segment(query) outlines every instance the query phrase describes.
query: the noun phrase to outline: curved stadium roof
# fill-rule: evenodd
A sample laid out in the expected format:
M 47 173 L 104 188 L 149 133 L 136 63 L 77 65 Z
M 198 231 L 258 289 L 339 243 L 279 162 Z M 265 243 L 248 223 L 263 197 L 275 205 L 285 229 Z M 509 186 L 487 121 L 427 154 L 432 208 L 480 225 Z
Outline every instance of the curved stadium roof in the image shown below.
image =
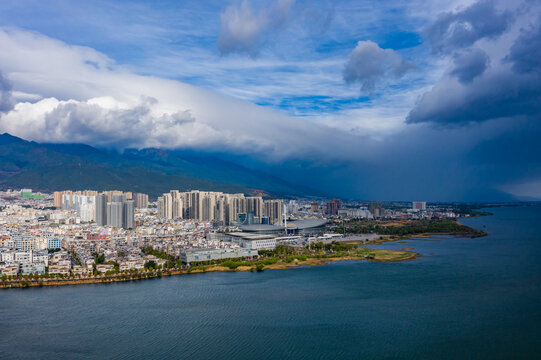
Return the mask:
M 301 230 L 304 229 L 320 227 L 326 224 L 327 223 L 327 219 L 304 219 L 306 220 L 301 220 L 295 221 L 288 223 L 288 229 L 297 229 Z
M 306 220 L 301 220 L 290 222 L 287 225 L 288 230 L 300 230 L 320 227 L 326 224 L 328 220 L 322 219 L 304 219 Z M 254 224 L 252 225 L 244 225 L 240 227 L 242 231 L 252 232 L 267 231 L 279 231 L 284 229 L 284 227 L 275 225 L 265 224 Z

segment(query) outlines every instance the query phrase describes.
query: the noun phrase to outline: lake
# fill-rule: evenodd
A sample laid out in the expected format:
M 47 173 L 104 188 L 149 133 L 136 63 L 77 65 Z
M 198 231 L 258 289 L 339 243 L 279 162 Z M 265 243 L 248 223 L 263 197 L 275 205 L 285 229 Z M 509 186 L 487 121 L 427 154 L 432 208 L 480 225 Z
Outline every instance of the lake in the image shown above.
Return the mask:
M 490 209 L 494 216 L 465 219 L 464 224 L 489 231 L 489 236 L 476 239 L 445 237 L 388 243 L 378 247 L 394 249 L 410 247 L 423 255 L 417 260 L 398 263 L 377 263 L 345 261 L 325 266 L 263 271 L 195 274 L 124 283 L 0 290 L 0 359 L 68 358 L 73 359 L 147 359 L 151 358 L 236 359 L 535 359 L 541 352 L 541 240 L 539 233 L 541 221 L 541 206 L 531 207 L 506 207 Z

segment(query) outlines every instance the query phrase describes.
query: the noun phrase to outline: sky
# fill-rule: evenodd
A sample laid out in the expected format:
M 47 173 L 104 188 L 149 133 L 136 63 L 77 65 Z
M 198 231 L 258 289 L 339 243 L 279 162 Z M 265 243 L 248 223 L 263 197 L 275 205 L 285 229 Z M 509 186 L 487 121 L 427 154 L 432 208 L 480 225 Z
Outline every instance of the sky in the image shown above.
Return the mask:
M 380 200 L 482 201 L 541 200 L 541 5 L 539 1 L 402 0 L 378 1 L 348 0 L 331 1 L 283 0 L 168 1 L 98 0 L 85 2 L 28 0 L 5 0 L 0 3 L 0 131 L 40 142 L 75 142 L 116 149 L 154 147 L 211 153 L 347 199 Z

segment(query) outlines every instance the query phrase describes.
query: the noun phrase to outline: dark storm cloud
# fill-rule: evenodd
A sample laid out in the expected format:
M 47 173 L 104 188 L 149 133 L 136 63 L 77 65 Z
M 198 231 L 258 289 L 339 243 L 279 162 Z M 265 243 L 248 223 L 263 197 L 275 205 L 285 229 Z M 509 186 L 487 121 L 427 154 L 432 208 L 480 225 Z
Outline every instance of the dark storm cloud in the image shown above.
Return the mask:
M 468 7 L 456 12 L 445 12 L 439 15 L 436 21 L 431 25 L 425 29 L 424 34 L 430 43 L 434 53 L 443 54 L 451 53 L 456 50 L 472 45 L 478 40 L 485 38 L 496 38 L 507 30 L 512 20 L 512 15 L 509 11 L 500 12 L 496 11 L 493 1 L 480 1 Z
M 535 25 L 526 30 L 522 30 L 521 33 L 511 47 L 509 55 L 504 59 L 512 63 L 512 70 L 518 73 L 525 74 L 523 73 L 541 72 L 541 19 L 539 19 Z
M 518 75 L 507 71 L 496 71 L 486 73 L 467 87 L 449 78 L 444 78 L 429 91 L 422 96 L 420 100 L 407 116 L 407 123 L 433 122 L 442 125 L 453 125 L 474 122 L 481 122 L 496 118 L 522 116 L 531 116 L 539 118 L 541 114 L 541 76 Z
M 11 94 L 12 85 L 11 84 L 5 76 L 0 71 L 0 112 L 5 112 L 11 110 L 13 107 L 13 102 Z
M 473 79 L 481 75 L 486 70 L 489 65 L 489 57 L 483 50 L 476 48 L 457 53 L 454 58 L 454 67 L 450 74 L 455 77 L 463 84 L 471 83 Z
M 407 123 L 433 122 L 441 126 L 452 126 L 501 118 L 525 117 L 535 122 L 541 118 L 541 23 L 537 20 L 532 22 L 530 18 L 536 15 L 523 14 L 517 24 L 526 24 L 510 45 L 507 41 L 496 40 L 490 45 L 494 48 L 501 48 L 500 53 L 509 53 L 503 59 L 499 58 L 490 59 L 482 50 L 473 48 L 456 49 L 460 46 L 467 46 L 481 37 L 493 37 L 499 35 L 509 24 L 503 19 L 512 17 L 506 12 L 499 14 L 495 11 L 492 3 L 480 2 L 458 13 L 441 15 L 436 22 L 428 28 L 431 32 L 445 22 L 441 19 L 454 18 L 467 19 L 470 29 L 477 29 L 474 36 L 467 37 L 469 41 L 455 41 L 435 44 L 436 48 L 454 49 L 454 68 L 437 82 L 432 89 L 424 94 L 407 116 Z M 486 11 L 487 17 L 479 20 L 481 25 L 476 24 L 474 14 L 480 15 L 482 10 Z M 486 25 L 489 18 L 500 26 L 495 27 Z
M 349 162 L 336 162 L 314 166 L 313 162 L 287 161 L 267 170 L 294 182 L 302 182 L 310 177 L 311 185 L 323 190 L 332 189 L 338 196 L 369 200 L 407 200 L 424 199 L 430 201 L 513 201 L 513 196 L 505 193 L 504 185 L 541 177 L 541 143 L 537 140 L 541 135 L 541 123 L 530 122 L 526 119 L 501 119 L 490 122 L 470 124 L 467 129 L 463 127 L 434 127 L 427 124 L 410 125 L 382 142 L 367 138 L 358 144 L 359 157 Z
M 343 73 L 344 80 L 348 83 L 361 83 L 361 92 L 368 93 L 374 91 L 379 82 L 389 78 L 401 78 L 408 71 L 415 68 L 413 64 L 405 60 L 397 53 L 391 49 L 383 49 L 377 44 L 371 41 L 359 41 L 354 50 L 350 53 L 348 62 L 346 64 Z

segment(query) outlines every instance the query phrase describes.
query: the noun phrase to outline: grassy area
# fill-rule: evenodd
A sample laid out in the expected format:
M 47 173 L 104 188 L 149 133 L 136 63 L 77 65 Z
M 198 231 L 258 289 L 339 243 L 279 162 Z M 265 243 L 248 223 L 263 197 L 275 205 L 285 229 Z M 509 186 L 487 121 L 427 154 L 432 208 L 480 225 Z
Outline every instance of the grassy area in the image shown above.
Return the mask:
M 408 260 L 415 258 L 417 254 L 410 251 L 400 250 L 393 250 L 371 249 L 364 248 L 357 250 L 358 255 L 367 258 L 368 260 L 380 262 L 392 262 Z
M 417 253 L 405 250 L 389 250 L 360 248 L 356 245 L 333 242 L 329 244 L 315 243 L 311 249 L 290 247 L 288 246 L 279 246 L 274 250 L 261 251 L 261 257 L 257 260 L 230 260 L 219 262 L 213 265 L 207 266 L 197 266 L 187 271 L 189 272 L 222 271 L 261 271 L 267 269 L 283 269 L 306 265 L 312 266 L 325 264 L 331 261 L 348 260 L 365 260 L 377 262 L 392 262 L 408 260 L 415 258 Z

